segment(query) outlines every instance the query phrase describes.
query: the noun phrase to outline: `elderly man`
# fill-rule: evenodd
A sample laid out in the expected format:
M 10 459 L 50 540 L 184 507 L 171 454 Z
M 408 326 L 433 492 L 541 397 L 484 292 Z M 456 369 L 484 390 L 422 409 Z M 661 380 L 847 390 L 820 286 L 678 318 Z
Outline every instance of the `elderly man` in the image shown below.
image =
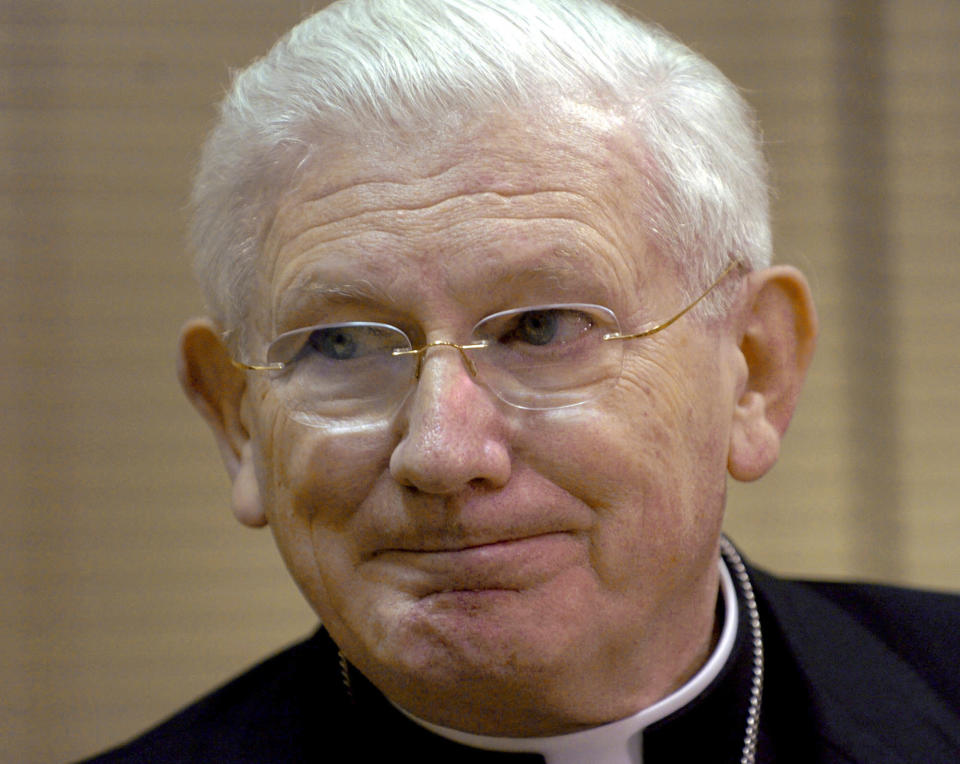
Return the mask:
M 721 532 L 726 478 L 758 479 L 775 463 L 813 348 L 817 324 L 806 281 L 793 267 L 772 267 L 764 165 L 748 107 L 719 71 L 668 36 L 597 0 L 344 0 L 305 20 L 261 59 L 237 76 L 204 153 L 194 192 L 197 268 L 213 317 L 192 321 L 182 332 L 181 378 L 187 393 L 213 429 L 232 481 L 234 513 L 243 524 L 270 527 L 288 567 L 323 628 L 104 760 L 114 761 L 386 761 L 402 754 L 419 762 L 547 761 L 553 764 L 648 762 L 943 762 L 960 760 L 958 607 L 952 598 L 876 589 L 781 582 L 748 568 Z

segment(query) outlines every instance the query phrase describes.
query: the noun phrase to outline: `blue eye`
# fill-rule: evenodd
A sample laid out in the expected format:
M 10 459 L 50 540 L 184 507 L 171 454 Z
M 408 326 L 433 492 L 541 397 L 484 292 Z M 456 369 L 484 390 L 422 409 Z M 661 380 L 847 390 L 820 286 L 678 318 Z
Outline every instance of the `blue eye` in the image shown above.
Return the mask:
M 348 327 L 341 326 L 315 330 L 311 332 L 307 345 L 325 357 L 332 360 L 348 360 L 357 356 L 358 348 L 356 327 Z
M 542 346 L 552 341 L 556 336 L 560 319 L 557 310 L 538 310 L 523 313 L 519 315 L 513 333 L 517 340 L 533 345 Z
M 272 343 L 268 351 L 268 359 L 272 362 L 301 365 L 306 364 L 312 368 L 319 364 L 324 366 L 337 365 L 348 365 L 344 362 L 374 363 L 377 358 L 390 356 L 395 349 L 405 349 L 410 347 L 410 341 L 401 330 L 386 324 L 363 322 L 351 322 L 341 324 L 319 325 L 284 333 Z
M 540 347 L 553 351 L 577 342 L 585 337 L 596 326 L 593 317 L 584 311 L 563 307 L 544 307 L 507 314 L 502 317 L 496 316 L 485 329 L 494 331 L 499 343 L 512 347 L 518 351 Z

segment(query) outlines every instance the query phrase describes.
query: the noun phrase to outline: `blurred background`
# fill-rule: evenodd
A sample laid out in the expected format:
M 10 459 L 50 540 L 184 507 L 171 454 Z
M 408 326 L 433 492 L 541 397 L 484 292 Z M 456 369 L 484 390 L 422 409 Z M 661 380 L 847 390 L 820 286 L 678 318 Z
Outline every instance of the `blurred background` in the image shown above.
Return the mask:
M 138 731 L 313 627 L 314 619 L 285 573 L 266 532 L 243 530 L 230 516 L 228 485 L 211 437 L 178 390 L 173 369 L 179 324 L 203 309 L 183 251 L 184 212 L 192 166 L 232 67 L 241 67 L 317 4 L 300 0 L 5 0 L 0 5 L 0 473 L 0 761 L 57 763 L 91 753 Z M 760 113 L 777 191 L 774 212 L 778 260 L 799 265 L 811 277 L 822 320 L 822 342 L 779 466 L 759 484 L 731 487 L 728 528 L 749 558 L 781 574 L 863 578 L 959 590 L 960 305 L 958 186 L 960 182 L 960 4 L 953 0 L 846 1 L 651 0 L 629 4 L 713 60 L 742 88 Z

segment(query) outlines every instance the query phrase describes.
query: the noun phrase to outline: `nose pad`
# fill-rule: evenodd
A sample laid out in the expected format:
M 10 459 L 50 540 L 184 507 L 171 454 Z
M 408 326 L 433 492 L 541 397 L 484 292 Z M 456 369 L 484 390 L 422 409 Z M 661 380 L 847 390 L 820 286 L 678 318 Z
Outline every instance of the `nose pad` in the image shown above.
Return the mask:
M 508 429 L 497 399 L 478 383 L 476 366 L 461 346 L 446 342 L 433 342 L 420 351 L 436 347 L 449 347 L 458 349 L 462 364 L 453 358 L 434 358 L 432 364 L 420 363 L 417 370 L 418 383 L 404 403 L 400 422 L 401 436 L 390 457 L 390 470 L 395 480 L 403 485 L 434 494 L 451 494 L 478 480 L 498 488 L 509 480 L 511 465 L 506 433 Z M 422 360 L 425 352 L 417 354 Z

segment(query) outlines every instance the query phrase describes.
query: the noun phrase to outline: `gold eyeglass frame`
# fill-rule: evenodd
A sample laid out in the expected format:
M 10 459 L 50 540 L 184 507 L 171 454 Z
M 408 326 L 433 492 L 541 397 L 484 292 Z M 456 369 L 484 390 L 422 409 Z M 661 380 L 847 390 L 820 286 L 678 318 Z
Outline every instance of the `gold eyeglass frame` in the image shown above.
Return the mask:
M 724 280 L 726 276 L 741 264 L 740 259 L 733 259 L 710 285 L 694 300 L 673 316 L 642 331 L 626 334 L 618 332 L 605 334 L 602 341 L 629 340 L 649 337 L 669 327 L 697 306 Z M 417 363 L 414 379 L 419 379 L 424 355 L 428 349 L 439 347 L 449 347 L 457 350 L 472 377 L 478 377 L 478 372 L 473 361 L 465 351 L 485 348 L 490 344 L 488 340 L 462 344 L 444 340 L 436 340 L 417 347 L 395 349 L 391 352 L 394 356 L 417 355 Z M 233 365 L 241 369 L 253 371 L 282 371 L 288 364 L 284 362 L 261 364 L 248 364 L 231 358 Z

